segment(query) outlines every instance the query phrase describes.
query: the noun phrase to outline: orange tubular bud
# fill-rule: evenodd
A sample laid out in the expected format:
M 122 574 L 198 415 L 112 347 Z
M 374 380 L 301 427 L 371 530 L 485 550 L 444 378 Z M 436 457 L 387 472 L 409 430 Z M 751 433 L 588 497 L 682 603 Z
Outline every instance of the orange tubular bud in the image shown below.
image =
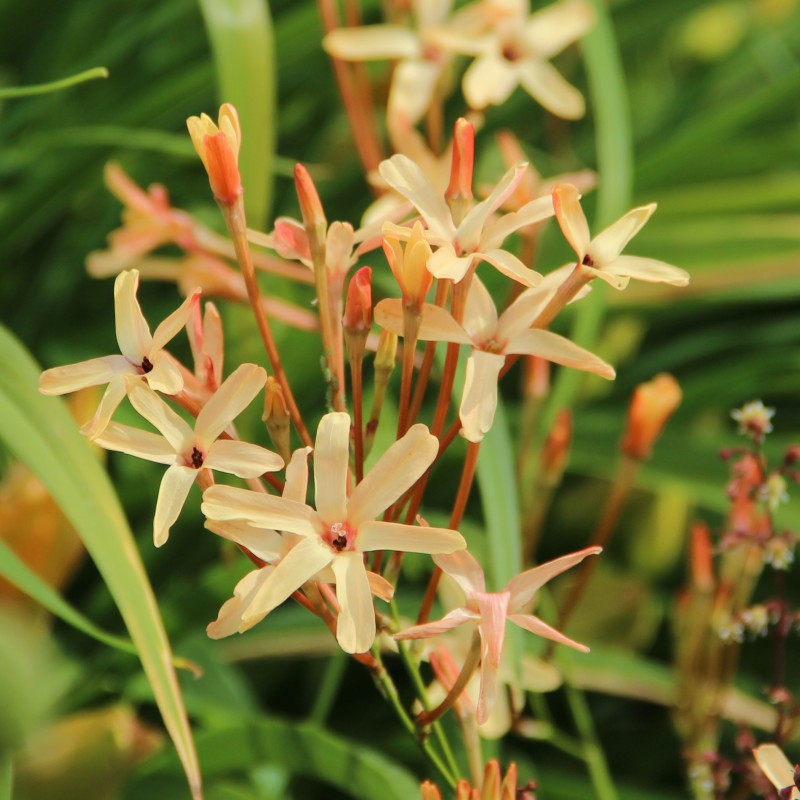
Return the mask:
M 693 525 L 691 531 L 690 556 L 690 566 L 693 586 L 703 592 L 712 592 L 714 585 L 712 546 L 708 526 L 704 523 L 700 522 Z
M 459 118 L 455 123 L 453 143 L 451 174 L 450 182 L 445 193 L 445 197 L 453 213 L 454 221 L 458 224 L 462 220 L 473 197 L 472 186 L 474 162 L 474 126 L 464 118 Z
M 241 132 L 237 112 L 231 104 L 222 104 L 219 115 L 219 125 L 215 124 L 207 115 L 189 117 L 187 124 L 193 144 L 206 169 L 215 199 L 222 205 L 232 206 L 239 200 L 243 191 L 238 165 L 238 157 L 241 139 Z
M 433 251 L 425 238 L 421 223 L 417 221 L 413 226 L 411 236 L 403 249 L 398 239 L 388 236 L 383 238 L 383 248 L 390 267 L 402 291 L 404 306 L 421 310 L 433 279 L 432 275 L 427 268 L 427 262 Z
M 304 223 L 308 229 L 323 229 L 327 228 L 327 222 L 317 190 L 307 170 L 301 163 L 296 163 L 294 173 L 295 186 Z
M 481 800 L 500 800 L 500 767 L 497 760 L 493 759 L 486 763 L 485 767 L 481 794 L 480 796 Z
M 344 330 L 350 334 L 367 334 L 372 324 L 372 304 L 371 281 L 372 271 L 370 267 L 361 267 L 353 276 L 349 284 L 345 306 L 344 317 Z
M 420 785 L 421 795 L 421 800 L 442 800 L 441 795 L 437 787 L 431 781 L 425 781 Z
M 633 395 L 629 408 L 627 430 L 621 445 L 622 451 L 632 458 L 642 461 L 647 459 L 651 456 L 653 445 L 660 435 L 666 423 L 681 402 L 682 394 L 680 387 L 674 377 L 663 372 L 651 381 L 639 385 Z
M 556 416 L 554 423 L 544 443 L 541 454 L 541 475 L 543 483 L 549 486 L 555 486 L 560 481 L 567 464 L 572 435 L 572 415 L 569 409 L 561 409 Z

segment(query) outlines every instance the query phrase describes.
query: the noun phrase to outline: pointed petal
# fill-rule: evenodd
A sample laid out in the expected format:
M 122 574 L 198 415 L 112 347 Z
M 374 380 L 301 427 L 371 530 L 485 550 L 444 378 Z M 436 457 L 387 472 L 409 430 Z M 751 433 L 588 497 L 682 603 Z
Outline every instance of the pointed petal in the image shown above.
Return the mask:
M 510 338 L 506 347 L 506 352 L 523 355 L 534 355 L 569 367 L 591 372 L 609 380 L 615 378 L 615 371 L 611 366 L 597 356 L 580 347 L 564 337 L 545 330 L 524 330 Z
M 541 275 L 525 266 L 522 261 L 512 254 L 504 250 L 488 250 L 475 255 L 493 266 L 501 273 L 527 287 L 535 287 L 541 282 Z
M 261 619 L 299 589 L 319 571 L 331 563 L 334 554 L 317 538 L 309 538 L 301 541 L 291 549 L 279 563 L 254 595 L 242 614 L 242 621 L 246 624 L 255 619 Z
M 252 626 L 250 624 L 242 628 L 242 613 L 273 570 L 271 566 L 252 571 L 243 577 L 237 584 L 234 590 L 234 596 L 223 604 L 216 620 L 207 626 L 206 633 L 211 639 L 219 639 L 241 631 Z
M 456 582 L 467 597 L 479 592 L 485 592 L 485 579 L 483 570 L 477 560 L 465 549 L 446 555 L 436 555 L 433 559 L 437 566 Z
M 330 55 L 343 60 L 352 61 L 387 60 L 414 58 L 421 54 L 421 45 L 418 36 L 407 28 L 398 25 L 376 24 L 357 28 L 338 28 L 327 34 L 323 40 L 323 48 Z
M 604 269 L 597 269 L 589 267 L 583 267 L 589 272 L 599 279 L 604 281 L 618 291 L 624 290 L 628 286 L 630 279 L 626 277 L 617 276 L 614 272 Z
M 389 185 L 414 205 L 423 217 L 432 233 L 451 242 L 456 234 L 449 209 L 442 195 L 436 191 L 420 168 L 411 160 L 401 154 L 397 154 L 382 162 L 379 167 L 380 174 Z
M 526 607 L 533 599 L 537 591 L 553 578 L 583 561 L 587 556 L 599 554 L 603 549 L 599 547 L 590 547 L 550 561 L 526 571 L 512 578 L 507 584 L 506 589 L 511 595 L 510 608 L 511 612 L 515 613 Z
M 448 554 L 466 547 L 465 539 L 455 530 L 377 521 L 370 521 L 360 524 L 356 538 L 356 547 L 362 552 L 385 550 L 431 554 Z
M 277 562 L 289 551 L 289 544 L 277 531 L 258 528 L 245 521 L 239 520 L 217 521 L 207 520 L 205 526 L 209 530 L 218 535 L 244 547 L 257 557 L 268 563 Z
M 634 256 L 620 255 L 603 269 L 606 271 L 621 276 L 649 282 L 665 283 L 676 286 L 686 286 L 689 282 L 689 275 L 685 270 L 659 260 Z
M 102 385 L 111 381 L 115 376 L 126 373 L 133 374 L 138 374 L 138 370 L 126 359 L 120 355 L 112 355 L 45 370 L 40 376 L 39 391 L 46 395 L 60 395 L 93 386 Z
M 201 510 L 207 518 L 215 520 L 246 520 L 257 527 L 294 533 L 305 537 L 317 538 L 320 525 L 317 515 L 310 507 L 290 500 L 234 487 L 217 485 L 209 488 L 204 492 Z
M 471 109 L 481 110 L 490 105 L 500 105 L 506 101 L 518 84 L 517 72 L 503 57 L 483 55 L 476 58 L 466 71 L 463 78 L 462 88 L 464 96 Z
M 258 477 L 267 472 L 273 472 L 283 468 L 283 459 L 276 454 L 252 443 L 241 441 L 221 439 L 213 443 L 209 449 L 206 457 L 203 466 L 209 469 L 222 471 L 245 479 Z
M 506 214 L 496 221 L 488 224 L 485 228 L 479 247 L 484 250 L 499 248 L 508 236 L 521 229 L 549 218 L 554 215 L 552 196 L 549 194 L 529 201 L 515 212 Z
M 194 433 L 187 423 L 174 411 L 154 392 L 141 382 L 130 387 L 129 396 L 131 403 L 140 414 L 158 429 L 171 445 L 176 453 L 182 452 L 194 439 Z
M 98 407 L 92 419 L 81 428 L 81 432 L 90 439 L 94 439 L 99 434 L 106 429 L 114 413 L 127 394 L 128 388 L 126 378 L 122 376 L 118 376 L 109 382 Z M 161 440 L 166 444 L 162 437 L 157 437 Z M 170 451 L 174 453 L 170 446 Z
M 242 364 L 228 377 L 206 403 L 198 415 L 195 427 L 195 435 L 208 448 L 232 421 L 239 414 L 248 406 L 263 387 L 266 381 L 266 373 L 264 369 L 253 364 Z
M 579 261 L 583 261 L 590 245 L 590 237 L 589 226 L 580 204 L 580 194 L 576 188 L 570 184 L 558 184 L 554 187 L 552 197 L 555 214 L 560 227 L 567 241 L 576 253 Z
M 341 552 L 333 558 L 332 566 L 336 579 L 336 591 L 340 609 L 337 620 L 337 640 L 344 651 L 348 653 L 362 653 L 368 651 L 374 642 L 376 631 L 375 615 L 372 597 L 362 555 L 357 552 Z
M 314 455 L 315 501 L 318 514 L 328 524 L 344 521 L 347 517 L 347 499 L 346 490 L 349 456 L 350 428 L 351 424 L 349 415 L 341 412 L 333 412 L 325 415 L 320 422 L 316 437 Z
M 151 350 L 155 351 L 163 349 L 165 345 L 175 337 L 186 324 L 192 309 L 192 305 L 199 302 L 200 290 L 196 288 L 184 301 L 180 306 L 160 323 L 154 331 L 152 339 Z
M 534 321 L 545 308 L 553 294 L 553 290 L 548 287 L 542 288 L 541 284 L 539 287 L 531 288 L 524 291 L 514 301 L 501 315 L 497 327 L 497 338 L 501 341 L 507 341 L 516 334 L 528 329 Z
M 497 404 L 498 380 L 499 374 L 505 363 L 505 356 L 476 350 L 467 359 L 464 390 L 459 411 L 462 426 L 461 435 L 471 442 L 480 442 L 491 427 Z
M 122 452 L 143 459 L 164 464 L 173 464 L 176 460 L 176 452 L 167 440 L 161 435 L 113 422 L 111 422 L 93 438 L 94 443 L 106 449 L 118 452 Z
M 460 282 L 466 274 L 473 261 L 473 253 L 462 257 L 457 256 L 451 245 L 445 245 L 436 250 L 428 260 L 426 265 L 429 272 L 435 277 L 441 279 L 449 279 L 456 283 Z
M 579 119 L 584 116 L 586 107 L 583 95 L 559 73 L 557 69 L 545 61 L 530 59 L 518 64 L 518 80 L 527 93 L 532 97 L 544 108 L 560 118 L 570 120 Z
M 584 653 L 589 652 L 588 647 L 571 639 L 545 623 L 537 617 L 532 615 L 524 615 L 510 614 L 507 619 L 522 628 L 544 638 L 566 645 Z
M 183 377 L 173 358 L 166 351 L 155 351 L 151 356 L 152 369 L 143 376 L 149 386 L 154 390 L 170 395 L 178 394 L 184 387 Z
M 505 628 L 510 596 L 508 591 L 496 593 L 480 593 L 476 597 L 480 618 L 480 627 L 483 646 L 482 660 L 489 660 L 495 668 L 499 668 L 505 634 Z
M 474 275 L 467 296 L 464 312 L 464 327 L 474 343 L 485 343 L 492 339 L 496 333 L 498 319 L 497 312 L 493 299 L 483 283 Z
M 410 488 L 429 467 L 438 453 L 439 443 L 437 438 L 430 433 L 424 424 L 415 424 L 381 456 L 372 469 L 354 489 L 347 505 L 347 519 L 352 526 L 357 527 L 364 521 L 373 520 L 399 498 L 406 490 Z
M 394 594 L 394 588 L 392 584 L 382 576 L 371 571 L 367 571 L 367 577 L 369 584 L 370 590 L 372 594 L 385 602 L 390 602 Z
M 634 208 L 604 230 L 593 239 L 589 247 L 588 252 L 593 261 L 596 268 L 602 269 L 616 260 L 629 241 L 637 234 L 652 215 L 656 209 L 656 203 Z
M 156 504 L 154 519 L 154 543 L 156 547 L 160 547 L 167 541 L 170 529 L 177 519 L 198 473 L 195 469 L 174 464 L 167 469 L 162 479 Z
M 451 630 L 465 623 L 479 621 L 479 615 L 465 608 L 459 608 L 450 612 L 439 620 L 411 627 L 394 635 L 394 639 L 403 640 L 425 638 L 436 636 Z
M 306 447 L 294 451 L 286 468 L 286 479 L 282 497 L 302 504 L 306 503 L 308 484 L 308 456 L 314 448 Z
M 471 339 L 464 329 L 457 323 L 449 313 L 440 307 L 430 304 L 425 304 L 423 308 L 418 338 L 425 341 L 441 341 L 465 344 L 471 344 Z M 374 311 L 374 316 L 376 323 L 388 331 L 403 336 L 403 312 L 401 300 L 387 299 L 379 302 Z
M 387 106 L 387 119 L 402 118 L 407 124 L 414 125 L 421 119 L 430 106 L 436 85 L 442 69 L 440 64 L 424 59 L 406 59 L 397 64 L 393 73 Z
M 326 266 L 330 275 L 336 275 L 342 280 L 351 265 L 351 259 L 354 243 L 354 229 L 350 223 L 335 221 L 329 225 L 326 240 L 325 254 Z
M 595 25 L 596 15 L 591 5 L 583 0 L 566 0 L 568 1 L 554 3 L 531 15 L 526 23 L 523 35 L 526 46 L 540 58 L 548 59 L 585 35 Z
M 138 270 L 128 270 L 120 273 L 115 280 L 114 293 L 115 304 L 116 334 L 121 353 L 133 362 L 138 365 L 151 349 L 152 339 L 148 325 L 143 315 L 136 296 L 138 287 L 139 275 Z

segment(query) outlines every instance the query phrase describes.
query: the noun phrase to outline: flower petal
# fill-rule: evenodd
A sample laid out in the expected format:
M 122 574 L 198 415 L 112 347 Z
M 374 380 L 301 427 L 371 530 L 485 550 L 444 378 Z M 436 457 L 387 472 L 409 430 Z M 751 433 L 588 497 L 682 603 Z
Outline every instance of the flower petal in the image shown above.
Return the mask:
M 349 462 L 350 418 L 348 414 L 341 412 L 325 414 L 319 424 L 315 442 L 314 459 L 315 503 L 318 514 L 328 524 L 344 521 L 347 517 L 347 478 Z
M 591 372 L 607 379 L 613 379 L 615 375 L 615 369 L 597 356 L 575 344 L 566 338 L 545 330 L 526 330 L 516 334 L 510 338 L 506 347 L 506 352 L 523 355 L 534 355 L 569 367 Z
M 485 285 L 474 275 L 467 295 L 464 313 L 464 327 L 473 342 L 483 344 L 488 342 L 495 336 L 498 320 L 497 311 L 494 302 Z
M 361 552 L 380 550 L 390 550 L 400 552 L 410 552 L 430 554 L 447 554 L 465 548 L 466 544 L 461 534 L 454 530 L 379 521 L 371 521 L 360 524 L 354 545 Z
M 44 371 L 40 376 L 39 391 L 46 395 L 61 395 L 89 387 L 106 384 L 116 376 L 124 373 L 139 374 L 138 370 L 122 355 L 111 355 L 53 368 Z
M 521 229 L 549 218 L 554 215 L 552 196 L 548 194 L 526 203 L 515 212 L 505 214 L 495 222 L 491 222 L 485 227 L 480 243 L 480 248 L 484 250 L 498 248 L 509 235 Z
M 478 592 L 485 592 L 485 576 L 482 568 L 475 558 L 465 549 L 446 555 L 436 555 L 433 559 L 436 565 L 457 583 L 467 598 Z
M 441 279 L 449 279 L 456 283 L 460 282 L 464 277 L 472 264 L 474 257 L 472 253 L 462 257 L 457 256 L 452 246 L 446 245 L 436 250 L 428 259 L 426 266 L 429 272 L 435 277 Z
M 588 647 L 571 639 L 545 623 L 537 617 L 532 615 L 524 615 L 510 614 L 507 619 L 522 628 L 544 638 L 563 644 L 585 653 L 590 651 Z
M 599 554 L 603 548 L 594 546 L 560 557 L 528 570 L 512 578 L 505 587 L 511 593 L 510 609 L 512 613 L 516 613 L 527 606 L 533 599 L 537 591 L 553 578 L 583 561 L 587 556 Z
M 497 404 L 498 380 L 499 374 L 505 363 L 505 356 L 497 354 L 474 350 L 467 360 L 464 387 L 459 413 L 462 426 L 461 435 L 471 442 L 480 442 L 491 427 Z
M 398 25 L 376 24 L 357 28 L 340 28 L 333 30 L 324 37 L 322 44 L 324 49 L 328 54 L 340 59 L 349 61 L 392 60 L 418 57 L 421 52 L 419 37 L 409 29 Z
M 506 101 L 518 84 L 517 72 L 505 58 L 492 55 L 484 55 L 476 58 L 466 71 L 463 78 L 462 89 L 465 98 L 471 109 L 481 110 L 490 105 L 500 105 Z
M 163 349 L 165 345 L 175 337 L 186 324 L 192 309 L 192 305 L 199 302 L 200 289 L 194 289 L 179 307 L 161 322 L 154 331 L 152 339 L 151 350 L 154 351 Z
M 242 364 L 228 377 L 209 399 L 198 414 L 195 429 L 197 439 L 208 448 L 232 421 L 239 414 L 248 406 L 263 387 L 266 381 L 266 373 L 264 369 L 253 364 Z
M 172 446 L 177 454 L 181 452 L 194 440 L 194 433 L 187 423 L 154 392 L 142 383 L 137 383 L 129 388 L 129 399 L 136 410 L 146 419 L 157 428 Z
M 282 496 L 287 499 L 300 503 L 306 503 L 308 484 L 308 456 L 314 448 L 304 447 L 294 451 L 286 468 L 286 479 Z
M 140 273 L 136 270 L 127 270 L 120 273 L 115 280 L 114 293 L 115 305 L 116 337 L 121 353 L 135 364 L 140 364 L 143 359 L 151 350 L 152 339 L 148 325 L 143 315 L 136 296 Z
M 538 57 L 548 59 L 585 35 L 595 25 L 596 15 L 591 5 L 583 0 L 568 0 L 564 2 L 556 2 L 536 12 L 529 17 L 523 33 L 524 42 Z
M 542 276 L 537 272 L 526 267 L 520 259 L 505 250 L 496 249 L 477 253 L 477 257 L 490 264 L 503 274 L 527 287 L 535 287 L 540 283 Z
M 402 118 L 407 124 L 414 125 L 421 119 L 430 106 L 436 85 L 442 69 L 440 64 L 424 59 L 409 59 L 399 62 L 393 72 L 387 105 L 387 119 Z
M 341 552 L 333 558 L 332 566 L 336 579 L 336 591 L 340 609 L 337 620 L 336 636 L 341 648 L 348 653 L 362 653 L 368 651 L 374 642 L 376 631 L 375 615 L 371 591 L 362 556 L 359 552 Z
M 209 469 L 222 471 L 245 479 L 260 477 L 263 473 L 277 471 L 283 467 L 283 459 L 276 454 L 259 446 L 248 442 L 222 439 L 213 443 L 207 453 L 203 466 Z
M 531 59 L 518 63 L 518 79 L 524 90 L 544 108 L 553 114 L 563 119 L 572 120 L 579 119 L 584 116 L 586 107 L 584 98 L 580 91 L 571 84 L 548 62 Z
M 505 634 L 505 628 L 510 596 L 508 591 L 494 593 L 480 593 L 475 596 L 480 616 L 479 624 L 483 646 L 482 660 L 488 659 L 494 668 L 499 668 Z
M 258 622 L 261 618 L 255 618 L 252 623 L 243 626 L 242 619 L 242 612 L 251 603 L 252 599 L 272 572 L 274 567 L 268 566 L 250 572 L 239 581 L 234 589 L 234 596 L 225 602 L 219 611 L 217 619 L 206 627 L 206 634 L 213 639 L 219 639 L 247 629 Z
M 242 614 L 242 622 L 246 624 L 261 619 L 299 589 L 319 571 L 331 563 L 334 554 L 318 538 L 309 538 L 301 541 L 286 554 L 254 595 Z
M 189 467 L 174 464 L 167 469 L 162 479 L 156 504 L 154 519 L 154 543 L 156 547 L 162 546 L 167 540 L 170 529 L 177 519 L 198 473 L 198 471 Z
M 449 631 L 465 623 L 479 621 L 479 615 L 465 608 L 459 608 L 450 612 L 439 620 L 413 626 L 403 631 L 394 634 L 394 638 L 398 640 L 429 638 Z
M 153 368 L 142 376 L 153 390 L 171 395 L 176 394 L 184 388 L 184 380 L 179 368 L 171 355 L 164 351 L 154 351 L 149 358 Z
M 425 341 L 441 341 L 465 344 L 471 344 L 471 340 L 467 333 L 453 318 L 449 313 L 440 307 L 426 303 L 423 307 L 418 338 Z M 384 299 L 377 304 L 374 311 L 374 318 L 376 323 L 390 332 L 402 336 L 404 331 L 402 302 L 398 299 Z
M 676 286 L 686 286 L 689 282 L 689 275 L 685 270 L 659 260 L 634 256 L 619 255 L 614 261 L 604 267 L 604 270 L 620 276 L 650 282 L 665 283 Z
M 476 721 L 478 725 L 485 724 L 489 718 L 495 704 L 497 691 L 498 666 L 488 656 L 488 649 L 484 646 L 481 659 L 480 670 L 480 685 L 476 713 Z
M 287 499 L 230 486 L 217 485 L 209 488 L 204 492 L 201 510 L 207 518 L 215 520 L 246 520 L 257 527 L 274 530 L 285 531 L 316 539 L 320 525 L 317 514 L 308 506 Z
M 81 432 L 90 439 L 94 439 L 97 435 L 106 429 L 114 413 L 127 394 L 128 390 L 127 380 L 137 380 L 123 375 L 119 375 L 110 381 L 104 393 L 92 419 L 81 428 Z
M 131 455 L 147 460 L 165 464 L 173 464 L 176 460 L 176 452 L 167 440 L 161 435 L 113 422 L 111 422 L 93 438 L 94 443 L 106 449 Z
M 636 208 L 629 211 L 618 220 L 606 228 L 592 240 L 588 252 L 596 268 L 602 269 L 616 260 L 629 241 L 637 234 L 652 215 L 656 209 L 656 203 Z
M 589 226 L 580 204 L 580 194 L 575 186 L 568 184 L 557 184 L 553 190 L 552 196 L 554 209 L 557 220 L 566 239 L 577 255 L 579 261 L 583 261 L 590 245 L 590 235 Z
M 366 476 L 354 489 L 347 505 L 347 519 L 351 526 L 358 527 L 362 522 L 373 520 L 399 498 L 405 491 L 411 487 L 428 468 L 436 457 L 439 447 L 438 439 L 430 433 L 424 424 L 415 424 L 383 454 Z
M 392 584 L 382 576 L 371 571 L 367 571 L 367 577 L 372 594 L 385 602 L 390 602 L 394 594 L 394 588 Z
M 235 520 L 221 521 L 207 520 L 205 526 L 209 530 L 218 535 L 244 547 L 257 557 L 268 563 L 279 561 L 289 551 L 289 544 L 277 531 L 258 528 L 243 520 Z

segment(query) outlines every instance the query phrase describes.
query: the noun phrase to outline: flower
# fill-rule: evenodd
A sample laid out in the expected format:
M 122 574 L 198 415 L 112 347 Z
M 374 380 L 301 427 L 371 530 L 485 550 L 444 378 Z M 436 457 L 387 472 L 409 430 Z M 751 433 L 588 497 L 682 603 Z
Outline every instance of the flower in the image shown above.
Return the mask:
M 788 800 L 797 800 L 800 796 L 800 769 L 790 761 L 778 745 L 767 743 L 754 748 L 752 753 L 755 760 L 761 770 L 778 792 L 781 798 Z
M 206 115 L 188 117 L 187 125 L 193 144 L 206 170 L 215 199 L 221 204 L 232 205 L 241 197 L 243 190 L 238 165 L 238 158 L 241 141 L 241 130 L 236 109 L 228 102 L 220 107 L 218 126 Z
M 477 624 L 481 642 L 480 685 L 476 721 L 481 725 L 488 719 L 495 701 L 497 681 L 505 635 L 505 622 L 509 621 L 530 632 L 587 653 L 587 647 L 570 639 L 533 615 L 522 613 L 534 598 L 537 591 L 554 577 L 579 563 L 588 556 L 601 553 L 602 547 L 590 547 L 546 563 L 517 575 L 508 582 L 502 591 L 493 593 L 486 591 L 484 573 L 477 561 L 466 551 L 434 556 L 435 563 L 460 586 L 466 597 L 466 604 L 448 613 L 441 620 L 417 625 L 395 634 L 395 638 L 401 640 L 427 638 L 438 635 L 466 623 Z
M 451 553 L 466 546 L 463 538 L 457 531 L 376 521 L 376 517 L 395 502 L 431 465 L 438 451 L 438 440 L 421 424 L 413 425 L 404 436 L 390 447 L 348 497 L 350 418 L 346 413 L 336 412 L 324 415 L 317 430 L 314 464 L 316 510 L 299 500 L 272 496 L 224 486 L 212 486 L 204 492 L 203 512 L 211 521 L 243 520 L 259 528 L 289 532 L 304 537 L 280 561 L 241 610 L 241 630 L 256 618 L 262 618 L 320 571 L 331 566 L 340 608 L 336 633 L 339 644 L 348 653 L 365 653 L 374 643 L 376 628 L 369 581 L 363 557 L 364 552 L 380 550 L 426 553 Z
M 462 326 L 443 308 L 426 303 L 422 311 L 418 339 L 432 341 L 444 341 L 473 346 L 467 362 L 465 384 L 459 413 L 462 425 L 462 435 L 470 441 L 479 442 L 491 427 L 496 409 L 498 379 L 508 354 L 534 355 L 571 367 L 588 371 L 610 379 L 615 375 L 613 368 L 598 357 L 563 337 L 549 331 L 534 329 L 530 327 L 561 281 L 567 268 L 561 268 L 548 275 L 539 287 L 525 291 L 499 316 L 489 293 L 477 277 L 473 278 L 467 298 Z M 401 300 L 385 299 L 375 307 L 375 320 L 382 327 L 396 334 L 403 334 L 403 313 Z
M 558 222 L 566 239 L 577 254 L 579 262 L 594 277 L 602 279 L 618 290 L 624 289 L 631 278 L 651 282 L 662 282 L 677 286 L 686 286 L 689 281 L 688 273 L 677 267 L 654 259 L 621 255 L 622 250 L 644 225 L 656 209 L 655 203 L 632 209 L 591 240 L 588 224 L 579 202 L 580 196 L 575 186 L 560 183 L 553 188 L 553 204 Z
M 749 437 L 757 443 L 763 442 L 765 435 L 773 431 L 772 418 L 775 413 L 775 408 L 766 407 L 760 399 L 746 403 L 742 408 L 733 410 L 730 415 L 738 424 L 738 432 Z
M 181 391 L 184 384 L 180 370 L 164 347 L 185 325 L 200 290 L 193 291 L 180 307 L 160 323 L 152 335 L 137 300 L 139 274 L 137 270 L 122 271 L 115 280 L 114 293 L 116 317 L 116 337 L 122 355 L 110 355 L 43 371 L 38 389 L 45 395 L 60 395 L 88 387 L 109 384 L 94 417 L 82 430 L 87 436 L 94 438 L 105 429 L 114 412 L 126 394 L 132 381 L 145 381 L 152 389 L 172 395 Z
M 232 421 L 255 397 L 264 385 L 267 372 L 253 364 L 244 364 L 228 377 L 204 405 L 197 417 L 194 430 L 156 394 L 141 384 L 131 387 L 129 398 L 135 409 L 161 432 L 162 436 L 113 422 L 95 440 L 102 447 L 169 465 L 161 482 L 154 518 L 154 542 L 157 547 L 165 544 L 171 527 L 177 519 L 190 489 L 201 469 L 217 470 L 248 479 L 258 477 L 265 472 L 279 470 L 284 462 L 278 455 L 251 443 L 219 438 Z
M 427 263 L 428 270 L 437 278 L 448 278 L 456 282 L 461 280 L 475 261 L 485 261 L 509 277 L 529 287 L 539 284 L 541 276 L 527 267 L 515 256 L 500 248 L 504 240 L 515 231 L 552 216 L 553 208 L 550 197 L 539 198 L 526 204 L 516 212 L 503 215 L 497 220 L 489 221 L 493 214 L 512 195 L 523 176 L 527 163 L 520 163 L 508 170 L 488 197 L 471 208 L 457 226 L 445 198 L 432 185 L 421 169 L 408 157 L 397 154 L 380 163 L 379 170 L 381 175 L 390 186 L 415 206 L 428 226 L 424 236 L 432 246 L 438 248 Z M 386 222 L 383 227 L 384 234 L 407 240 L 411 237 L 411 229 Z

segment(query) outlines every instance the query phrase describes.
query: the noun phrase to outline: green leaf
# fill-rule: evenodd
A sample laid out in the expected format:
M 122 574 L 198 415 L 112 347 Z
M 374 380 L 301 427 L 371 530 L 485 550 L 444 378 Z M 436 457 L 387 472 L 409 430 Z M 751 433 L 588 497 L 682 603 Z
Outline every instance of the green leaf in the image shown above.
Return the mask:
M 62 90 L 83 82 L 108 77 L 110 72 L 104 67 L 95 67 L 69 77 L 43 84 L 19 87 L 12 87 L 0 88 L 0 99 L 17 98 L 50 93 Z
M 10 332 L 0 326 L 0 350 L 4 355 L 4 368 L 0 372 L 0 436 L 15 456 L 26 464 L 43 482 L 81 537 L 116 602 L 137 649 L 168 731 L 174 742 L 195 798 L 202 797 L 200 774 L 193 742 L 182 698 L 171 663 L 172 654 L 155 599 L 130 530 L 110 481 L 60 400 L 41 396 L 37 390 L 39 368 Z

